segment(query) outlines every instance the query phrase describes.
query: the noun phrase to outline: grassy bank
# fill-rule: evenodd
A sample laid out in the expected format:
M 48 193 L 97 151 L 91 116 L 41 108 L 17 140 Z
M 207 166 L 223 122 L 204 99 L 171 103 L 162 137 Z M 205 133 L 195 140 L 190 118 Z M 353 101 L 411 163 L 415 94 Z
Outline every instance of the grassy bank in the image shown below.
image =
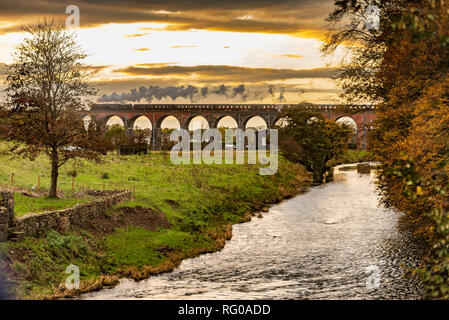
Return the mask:
M 46 298 L 67 296 L 115 284 L 120 277 L 141 279 L 153 274 L 171 270 L 185 258 L 220 249 L 231 235 L 231 225 L 249 220 L 252 213 L 289 195 L 298 193 L 310 182 L 301 166 L 291 163 L 280 157 L 278 174 L 271 176 L 259 176 L 257 165 L 173 165 L 166 153 L 154 153 L 144 156 L 107 156 L 101 164 L 84 161 L 73 161 L 62 168 L 60 176 L 60 188 L 65 198 L 52 206 L 70 206 L 76 200 L 72 194 L 72 173 L 76 171 L 75 186 L 76 193 L 84 188 L 97 189 L 136 189 L 135 200 L 123 203 L 110 210 L 111 220 L 124 221 L 111 231 L 105 229 L 79 230 L 64 235 L 51 230 L 43 239 L 28 238 L 18 243 L 10 242 L 0 245 L 5 258 L 3 266 L 14 279 L 16 286 L 15 294 L 20 298 Z M 10 160 L 10 155 L 1 155 L 0 160 L 0 184 L 7 184 L 10 178 L 8 172 L 14 172 L 15 184 L 29 189 L 36 184 L 37 174 L 48 174 L 49 168 L 46 159 L 40 158 L 35 162 L 17 159 Z M 81 278 L 81 291 L 65 290 L 66 268 L 72 264 L 79 267 Z M 19 196 L 20 212 L 28 205 L 40 208 L 36 203 L 48 199 Z M 137 220 L 139 213 L 148 215 L 149 219 L 157 214 L 162 224 Z M 41 187 L 48 188 L 50 180 L 45 176 L 40 179 Z M 35 178 L 30 172 L 37 173 Z

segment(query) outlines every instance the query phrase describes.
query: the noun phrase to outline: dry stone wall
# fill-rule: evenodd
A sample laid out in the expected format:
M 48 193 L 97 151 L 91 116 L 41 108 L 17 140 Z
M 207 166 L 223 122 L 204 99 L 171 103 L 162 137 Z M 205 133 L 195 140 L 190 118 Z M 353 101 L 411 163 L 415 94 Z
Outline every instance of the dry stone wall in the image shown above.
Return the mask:
M 0 191 L 0 242 L 5 241 L 8 239 L 9 230 L 12 225 L 13 227 L 14 221 L 14 197 L 13 192 L 7 191 Z
M 29 213 L 14 220 L 14 198 L 12 192 L 0 192 L 1 199 L 0 202 L 0 242 L 8 240 L 8 230 L 14 227 L 14 234 L 20 234 L 20 237 L 30 236 L 37 237 L 44 237 L 49 230 L 56 230 L 60 232 L 65 232 L 69 231 L 74 227 L 81 227 L 89 221 L 106 216 L 108 208 L 123 201 L 131 199 L 133 194 L 129 191 L 120 191 L 116 192 L 111 192 L 99 199 L 94 200 L 88 203 L 78 204 L 73 207 L 68 209 L 38 213 Z

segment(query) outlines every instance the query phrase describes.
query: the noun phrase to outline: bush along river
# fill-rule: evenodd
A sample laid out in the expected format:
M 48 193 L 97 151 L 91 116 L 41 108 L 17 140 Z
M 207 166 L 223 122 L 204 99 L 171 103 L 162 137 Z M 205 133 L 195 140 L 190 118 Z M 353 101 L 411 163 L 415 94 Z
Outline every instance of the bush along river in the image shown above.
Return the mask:
M 261 218 L 255 218 L 250 222 L 234 226 L 232 239 L 228 241 L 223 250 L 183 261 L 180 267 L 169 273 L 161 274 L 139 282 L 124 279 L 116 287 L 82 295 L 80 299 L 420 299 L 425 297 L 421 285 L 409 277 L 404 277 L 405 268 L 416 268 L 422 253 L 419 246 L 408 232 L 398 229 L 398 213 L 380 206 L 374 183 L 375 173 L 361 175 L 354 170 L 344 170 L 344 166 L 335 168 L 333 182 L 312 188 L 307 193 L 275 205 Z

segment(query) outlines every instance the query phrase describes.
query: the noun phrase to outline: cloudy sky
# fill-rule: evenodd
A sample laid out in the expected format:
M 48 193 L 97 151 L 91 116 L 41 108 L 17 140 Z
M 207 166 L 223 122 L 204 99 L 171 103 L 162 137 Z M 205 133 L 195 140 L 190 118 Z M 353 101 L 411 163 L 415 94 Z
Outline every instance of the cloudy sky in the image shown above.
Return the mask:
M 338 92 L 330 79 L 339 65 L 339 54 L 331 58 L 323 58 L 319 50 L 326 33 L 326 17 L 333 8 L 333 0 L 224 0 L 220 1 L 204 0 L 96 0 L 82 1 L 30 0 L 12 1 L 0 0 L 0 73 L 4 72 L 4 66 L 12 61 L 11 54 L 15 45 L 23 39 L 22 25 L 49 18 L 65 21 L 68 16 L 65 9 L 71 4 L 80 8 L 80 27 L 76 29 L 78 41 L 90 56 L 85 60 L 96 72 L 95 79 L 98 84 L 103 101 L 119 101 L 125 99 L 139 99 L 149 94 L 138 94 L 140 86 L 146 87 L 144 93 L 151 92 L 150 99 L 139 101 L 188 103 L 239 102 L 284 102 L 293 103 L 303 101 L 322 103 L 338 103 Z

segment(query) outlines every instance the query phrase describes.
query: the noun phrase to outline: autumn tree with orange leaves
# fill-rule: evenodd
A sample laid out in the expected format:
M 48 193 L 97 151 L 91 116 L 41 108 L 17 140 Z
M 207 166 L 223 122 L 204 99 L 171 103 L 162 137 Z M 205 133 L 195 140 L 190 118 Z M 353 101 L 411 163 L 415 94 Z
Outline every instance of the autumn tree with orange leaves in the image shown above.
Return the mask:
M 442 179 L 434 173 L 445 166 L 444 143 L 449 140 L 441 120 L 447 117 L 442 108 L 449 71 L 449 3 L 442 1 L 418 0 L 409 1 L 401 0 L 374 1 L 362 0 L 339 0 L 333 13 L 329 16 L 330 28 L 328 39 L 323 48 L 324 53 L 331 54 L 340 46 L 345 45 L 352 58 L 346 60 L 337 79 L 343 90 L 343 97 L 350 103 L 372 103 L 378 106 L 378 116 L 369 133 L 369 144 L 377 160 L 382 163 L 383 169 L 379 175 L 379 186 L 384 204 L 398 208 L 406 213 L 404 222 L 409 222 L 417 233 L 431 236 L 431 225 L 423 213 L 430 208 L 421 201 L 410 201 L 403 194 L 404 182 L 401 178 L 388 175 L 388 169 L 393 168 L 406 155 L 413 158 L 418 164 L 417 168 L 424 174 L 437 182 Z M 380 10 L 380 29 L 367 29 L 366 12 L 369 5 L 377 5 Z M 432 138 L 433 133 L 439 130 L 440 134 Z M 430 154 L 425 150 L 434 150 Z
M 416 235 L 424 236 L 431 245 L 427 258 L 427 267 L 418 271 L 430 296 L 449 299 L 449 186 L 449 2 L 440 0 L 385 0 L 379 1 L 357 0 L 337 0 L 335 11 L 328 17 L 331 25 L 328 41 L 322 50 L 328 54 L 335 52 L 336 48 L 345 45 L 352 57 L 343 64 L 338 80 L 343 90 L 343 97 L 350 102 L 375 103 L 378 108 L 378 115 L 369 134 L 369 144 L 377 160 L 383 164 L 378 176 L 378 187 L 384 204 L 395 207 L 404 212 L 401 222 L 412 229 Z M 377 5 L 380 9 L 380 29 L 366 29 L 365 16 L 368 5 Z

